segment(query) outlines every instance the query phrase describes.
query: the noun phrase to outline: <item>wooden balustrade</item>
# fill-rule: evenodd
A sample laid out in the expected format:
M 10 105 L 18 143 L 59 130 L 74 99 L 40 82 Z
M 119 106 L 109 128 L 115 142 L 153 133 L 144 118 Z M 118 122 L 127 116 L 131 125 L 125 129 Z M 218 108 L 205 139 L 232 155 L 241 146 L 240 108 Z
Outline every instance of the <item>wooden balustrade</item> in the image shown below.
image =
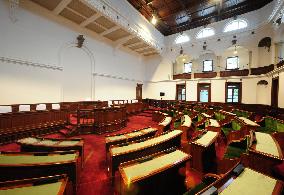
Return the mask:
M 173 80 L 180 79 L 191 79 L 191 74 L 189 73 L 185 73 L 181 74 L 173 75 Z
M 215 72 L 205 72 L 203 73 L 194 73 L 194 78 L 213 78 L 217 76 L 217 73 Z
M 46 110 L 42 111 L 32 111 L 20 112 L 0 113 L 0 144 L 9 143 L 21 138 L 37 135 L 42 135 L 55 132 L 58 130 L 68 122 L 68 119 L 66 110 Z
M 224 77 L 237 76 L 248 76 L 249 74 L 249 70 L 247 69 L 243 69 L 245 70 L 238 70 L 222 71 L 220 73 L 220 77 Z
M 257 75 L 266 74 L 274 70 L 274 66 L 272 63 L 271 65 L 262 67 L 255 68 L 251 68 L 251 75 Z

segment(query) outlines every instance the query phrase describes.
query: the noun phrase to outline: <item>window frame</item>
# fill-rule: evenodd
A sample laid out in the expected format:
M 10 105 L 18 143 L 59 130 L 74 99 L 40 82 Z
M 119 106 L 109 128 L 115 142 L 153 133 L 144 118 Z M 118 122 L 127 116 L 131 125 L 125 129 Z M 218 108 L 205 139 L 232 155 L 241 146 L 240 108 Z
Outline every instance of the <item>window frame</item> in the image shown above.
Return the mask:
M 203 60 L 203 72 L 213 72 L 213 71 L 214 67 L 213 69 L 214 63 L 214 61 L 212 60 Z M 204 70 L 204 65 L 206 61 L 212 61 L 212 63 L 211 70 Z
M 248 21 L 246 19 L 242 18 L 238 19 L 237 19 L 229 21 L 225 26 L 223 30 L 224 33 L 227 33 L 237 31 L 242 29 L 246 29 L 249 25 Z M 233 30 L 225 30 L 229 27 L 228 26 L 235 22 L 236 22 L 240 23 L 238 22 L 243 21 L 246 23 L 246 27 L 242 28 L 238 28 Z M 238 25 L 239 27 L 239 24 Z
M 185 34 L 181 34 L 176 37 L 174 42 L 176 42 L 174 43 L 178 45 L 179 44 L 181 44 L 186 43 L 190 41 L 191 39 L 189 35 Z M 186 41 L 179 42 L 177 43 L 177 41 L 180 37 L 186 37 L 189 39 Z
M 227 103 L 234 104 L 238 104 L 242 102 L 242 82 L 226 82 L 225 87 L 225 102 Z M 239 93 L 238 94 L 238 102 L 232 102 L 234 101 L 230 102 L 228 101 L 229 97 L 228 99 L 228 87 L 230 86 L 234 86 L 232 85 L 237 86 L 238 86 Z M 234 99 L 232 95 L 232 100 Z
M 216 33 L 214 28 L 210 27 L 205 27 L 207 28 L 204 28 L 198 31 L 196 34 L 195 38 L 198 39 L 202 39 L 214 36 Z M 203 33 L 204 30 L 206 30 L 209 29 L 213 31 L 213 34 L 208 36 L 197 37 L 202 33 Z
M 240 66 L 239 61 L 239 59 L 240 61 L 239 56 L 229 56 L 231 57 L 227 57 L 226 60 L 226 70 L 239 70 Z M 231 58 L 237 58 L 238 60 L 237 68 L 228 68 L 228 59 L 230 59 Z
M 189 63 L 184 63 L 184 66 L 183 73 L 187 73 L 188 74 L 192 73 L 192 64 L 193 66 L 192 62 L 187 62 Z M 191 64 L 190 71 L 191 72 L 186 72 L 185 69 L 185 65 L 187 64 Z

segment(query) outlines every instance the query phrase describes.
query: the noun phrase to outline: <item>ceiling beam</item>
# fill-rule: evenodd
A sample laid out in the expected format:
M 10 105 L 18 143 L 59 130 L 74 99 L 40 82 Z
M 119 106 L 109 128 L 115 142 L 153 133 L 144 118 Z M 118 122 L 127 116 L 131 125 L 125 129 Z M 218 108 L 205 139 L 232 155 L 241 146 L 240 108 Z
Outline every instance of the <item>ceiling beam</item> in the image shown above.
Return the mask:
M 99 13 L 97 13 L 95 14 L 81 23 L 80 26 L 83 27 L 84 27 L 91 23 L 100 17 L 102 15 Z
M 69 4 L 72 0 L 62 0 L 53 11 L 53 13 L 57 15 Z
M 106 35 L 121 28 L 120 26 L 115 26 L 111 28 L 99 34 L 102 36 Z

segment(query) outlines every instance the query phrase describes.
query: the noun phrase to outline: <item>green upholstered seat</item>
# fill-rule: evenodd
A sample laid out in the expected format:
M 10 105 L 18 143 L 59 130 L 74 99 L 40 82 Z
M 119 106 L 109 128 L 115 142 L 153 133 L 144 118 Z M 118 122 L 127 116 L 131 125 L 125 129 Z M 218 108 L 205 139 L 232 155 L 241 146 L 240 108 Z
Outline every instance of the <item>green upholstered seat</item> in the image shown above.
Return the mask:
M 248 146 L 249 138 L 247 135 L 247 137 L 239 142 L 233 142 L 228 145 L 226 153 L 224 154 L 224 158 L 239 158 L 241 155 L 242 154 L 247 152 Z
M 269 133 L 278 132 L 284 132 L 284 122 L 282 122 L 278 120 L 271 117 L 266 117 L 264 120 L 264 126 L 262 126 L 257 129 L 260 132 L 267 133 L 271 134 Z

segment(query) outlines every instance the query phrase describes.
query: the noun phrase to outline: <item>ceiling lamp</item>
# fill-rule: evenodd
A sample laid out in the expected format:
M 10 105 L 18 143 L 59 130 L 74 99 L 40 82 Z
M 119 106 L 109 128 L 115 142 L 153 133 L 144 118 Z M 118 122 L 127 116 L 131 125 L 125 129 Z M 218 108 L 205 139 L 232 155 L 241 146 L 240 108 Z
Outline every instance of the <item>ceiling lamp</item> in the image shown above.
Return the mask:
M 234 54 L 236 54 L 234 55 L 238 54 L 237 50 L 237 46 L 235 46 Z
M 157 17 L 153 14 L 152 16 L 151 23 L 154 25 L 156 25 L 158 21 Z

